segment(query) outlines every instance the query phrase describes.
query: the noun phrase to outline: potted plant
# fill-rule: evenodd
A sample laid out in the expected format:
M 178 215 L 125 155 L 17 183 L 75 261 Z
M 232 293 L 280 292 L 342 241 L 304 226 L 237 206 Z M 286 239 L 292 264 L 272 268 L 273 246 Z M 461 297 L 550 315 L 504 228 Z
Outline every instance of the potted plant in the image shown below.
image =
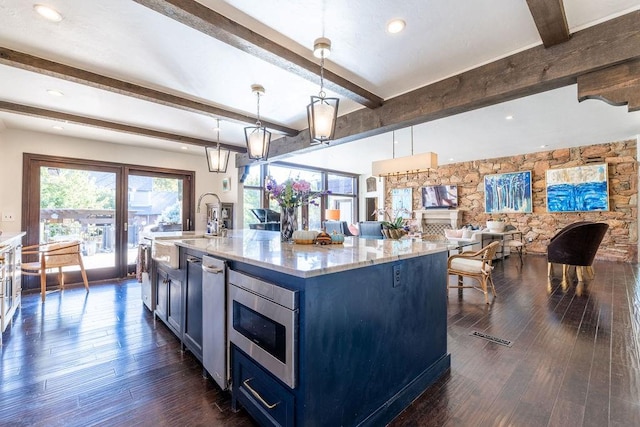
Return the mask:
M 382 231 L 384 236 L 391 239 L 398 239 L 407 234 L 406 223 L 407 219 L 403 217 L 403 214 L 411 214 L 407 209 L 400 209 L 396 211 L 391 216 L 388 210 L 384 209 L 380 209 L 373 214 L 375 215 L 384 215 L 385 220 L 381 221 L 383 229 Z

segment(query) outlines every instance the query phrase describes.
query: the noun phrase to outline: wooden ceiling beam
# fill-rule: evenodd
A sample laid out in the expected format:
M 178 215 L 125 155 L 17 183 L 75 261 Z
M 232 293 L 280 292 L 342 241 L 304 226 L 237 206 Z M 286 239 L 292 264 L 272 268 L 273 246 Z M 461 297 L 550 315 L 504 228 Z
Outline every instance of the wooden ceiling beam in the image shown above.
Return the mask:
M 205 115 L 216 118 L 223 118 L 238 122 L 254 125 L 256 121 L 256 117 L 245 115 L 218 107 L 130 83 L 52 61 L 9 49 L 4 47 L 0 47 L 0 64 L 3 64 L 76 83 L 151 102 L 174 108 Z M 299 131 L 278 124 L 266 121 L 261 118 L 262 124 L 272 130 L 280 132 L 290 136 L 297 135 Z
M 138 3 L 179 22 L 225 43 L 314 83 L 318 82 L 320 68 L 318 64 L 264 37 L 193 0 L 133 0 Z M 325 68 L 324 72 L 325 88 L 348 98 L 369 108 L 377 108 L 383 104 L 383 99 Z
M 598 71 L 578 77 L 578 101 L 582 102 L 587 99 L 598 99 L 615 106 L 628 105 L 628 112 L 640 111 L 640 59 L 636 59 Z
M 88 126 L 103 129 L 161 139 L 179 143 L 204 147 L 215 147 L 217 142 L 181 135 L 159 131 L 118 123 L 66 113 L 35 107 L 0 101 L 0 111 L 2 111 L 35 117 Z M 246 153 L 246 147 L 239 147 L 239 146 L 220 143 L 220 148 L 225 148 L 238 153 Z
M 568 41 L 570 37 L 569 30 L 563 4 L 563 0 L 527 0 L 528 6 L 545 47 L 550 47 Z
M 635 11 L 575 33 L 570 40 L 551 49 L 538 46 L 387 100 L 383 106 L 374 110 L 362 109 L 339 117 L 336 128 L 336 139 L 330 142 L 332 146 L 477 109 L 577 83 L 578 76 L 593 72 L 640 57 L 640 11 Z M 318 149 L 323 146 L 310 146 L 308 132 L 302 131 L 297 136 L 280 138 L 272 142 L 269 152 L 269 159 L 285 158 L 296 152 L 306 152 Z M 235 162 L 239 167 L 252 163 L 246 155 L 238 155 Z

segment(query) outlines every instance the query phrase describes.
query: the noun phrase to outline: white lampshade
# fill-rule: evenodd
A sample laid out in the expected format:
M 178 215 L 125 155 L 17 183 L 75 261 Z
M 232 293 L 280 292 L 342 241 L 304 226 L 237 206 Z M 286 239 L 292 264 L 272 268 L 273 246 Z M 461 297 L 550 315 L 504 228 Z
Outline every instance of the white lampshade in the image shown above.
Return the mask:
M 432 152 L 429 152 L 403 157 L 377 161 L 372 162 L 372 175 L 377 176 L 386 176 L 399 174 L 424 172 L 437 167 L 437 154 Z
M 211 172 L 220 172 L 225 173 L 227 168 L 230 152 L 230 150 L 217 147 L 205 147 L 209 170 Z
M 310 132 L 311 144 L 323 143 L 327 143 L 334 138 L 338 109 L 339 99 L 335 98 L 324 98 L 311 96 L 311 102 L 307 107 L 309 130 Z
M 245 127 L 245 136 L 247 145 L 247 149 L 249 158 L 258 160 L 263 159 L 267 160 L 271 137 L 271 132 L 267 131 L 265 127 Z
M 325 212 L 325 218 L 328 220 L 340 220 L 340 210 L 338 209 L 326 209 Z
M 315 111 L 315 124 L 314 128 L 315 132 L 315 139 L 325 139 L 330 138 L 333 127 L 333 119 L 334 109 L 331 105 L 323 103 L 317 104 L 314 109 Z

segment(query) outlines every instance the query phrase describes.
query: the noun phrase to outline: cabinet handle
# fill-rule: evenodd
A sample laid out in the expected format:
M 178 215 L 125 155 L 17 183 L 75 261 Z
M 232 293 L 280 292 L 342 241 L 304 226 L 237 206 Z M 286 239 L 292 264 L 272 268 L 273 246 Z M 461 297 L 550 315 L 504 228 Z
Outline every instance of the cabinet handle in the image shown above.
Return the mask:
M 263 405 L 269 409 L 273 409 L 281 402 L 277 402 L 271 405 L 266 402 L 248 383 L 254 378 L 249 378 L 243 382 L 244 386 L 249 390 L 254 397 L 260 401 Z
M 224 271 L 223 268 L 208 267 L 204 265 L 202 265 L 203 272 L 204 271 L 210 273 L 217 274 L 221 273 Z

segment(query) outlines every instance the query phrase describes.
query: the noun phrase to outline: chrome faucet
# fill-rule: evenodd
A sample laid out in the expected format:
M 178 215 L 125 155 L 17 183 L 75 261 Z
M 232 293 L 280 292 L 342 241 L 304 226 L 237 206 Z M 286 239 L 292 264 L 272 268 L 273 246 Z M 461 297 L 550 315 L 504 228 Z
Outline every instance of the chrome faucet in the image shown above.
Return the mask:
M 197 213 L 200 213 L 201 207 L 201 202 L 204 197 L 208 195 L 214 196 L 217 199 L 219 207 L 221 205 L 221 201 L 218 195 L 214 193 L 210 192 L 206 192 L 199 196 L 199 197 L 197 205 Z
M 219 229 L 218 219 L 215 210 L 213 213 L 213 218 L 208 218 L 207 223 L 207 235 L 217 236 Z M 200 213 L 201 207 L 201 203 L 203 198 L 208 195 L 214 196 L 217 200 L 217 207 L 220 208 L 221 206 L 221 201 L 218 195 L 214 193 L 206 192 L 201 195 L 198 200 L 197 207 L 197 213 Z

